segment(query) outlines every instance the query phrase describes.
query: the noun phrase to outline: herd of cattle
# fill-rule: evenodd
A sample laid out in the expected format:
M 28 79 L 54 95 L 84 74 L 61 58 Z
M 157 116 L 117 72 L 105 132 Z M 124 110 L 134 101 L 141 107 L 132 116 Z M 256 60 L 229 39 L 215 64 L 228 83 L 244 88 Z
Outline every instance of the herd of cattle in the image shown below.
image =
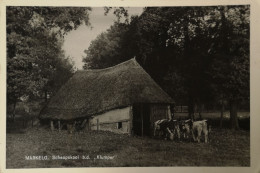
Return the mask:
M 186 120 L 177 120 L 169 119 L 171 120 L 165 119 L 161 119 L 163 120 L 159 120 L 154 123 L 154 137 L 162 137 L 165 139 L 174 140 L 175 136 L 176 137 L 180 140 L 189 140 L 193 139 L 194 142 L 199 142 L 201 141 L 202 133 L 204 136 L 204 142 L 207 143 L 209 142 L 209 133 L 211 130 L 211 126 L 209 125 L 207 120 L 204 120 L 194 121 L 190 119 Z

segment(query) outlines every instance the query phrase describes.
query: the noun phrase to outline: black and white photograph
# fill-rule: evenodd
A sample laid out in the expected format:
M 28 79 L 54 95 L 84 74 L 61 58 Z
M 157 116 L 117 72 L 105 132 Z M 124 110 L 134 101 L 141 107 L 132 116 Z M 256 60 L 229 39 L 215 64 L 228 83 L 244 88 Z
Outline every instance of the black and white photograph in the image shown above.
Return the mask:
M 35 6 L 21 6 L 9 5 L 5 7 L 6 34 L 6 102 L 5 169 L 47 168 L 164 167 L 250 167 L 252 159 L 251 151 L 251 122 L 250 57 L 250 48 L 251 4 L 233 4 L 232 5 L 176 6 Z

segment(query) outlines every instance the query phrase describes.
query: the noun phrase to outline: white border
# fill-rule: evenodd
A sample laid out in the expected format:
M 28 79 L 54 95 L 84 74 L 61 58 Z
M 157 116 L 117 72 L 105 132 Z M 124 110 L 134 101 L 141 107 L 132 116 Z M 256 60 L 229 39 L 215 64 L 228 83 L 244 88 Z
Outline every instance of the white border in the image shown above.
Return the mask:
M 23 0 L 0 0 L 1 5 L 0 10 L 0 34 L 1 32 L 0 41 L 0 77 L 0 173 L 5 172 L 9 173 L 10 172 L 51 172 L 49 173 L 60 171 L 64 173 L 71 172 L 111 172 L 115 173 L 124 171 L 125 173 L 136 172 L 156 172 L 160 171 L 167 172 L 213 172 L 211 173 L 220 172 L 226 173 L 233 172 L 239 173 L 248 172 L 260 173 L 260 137 L 259 133 L 260 119 L 260 75 L 260 21 L 260 0 L 202 0 L 125 0 L 98 0 L 94 1 L 88 0 Z M 251 167 L 147 167 L 115 168 L 55 168 L 33 169 L 5 169 L 6 164 L 6 145 L 5 141 L 6 137 L 6 105 L 6 37 L 5 22 L 6 18 L 6 14 L 5 10 L 6 6 L 89 6 L 93 7 L 104 6 L 124 6 L 128 7 L 151 6 L 204 6 L 227 5 L 244 5 L 249 3 L 251 7 L 250 12 L 251 13 L 250 18 L 250 93 L 251 131 L 250 143 L 251 163 Z

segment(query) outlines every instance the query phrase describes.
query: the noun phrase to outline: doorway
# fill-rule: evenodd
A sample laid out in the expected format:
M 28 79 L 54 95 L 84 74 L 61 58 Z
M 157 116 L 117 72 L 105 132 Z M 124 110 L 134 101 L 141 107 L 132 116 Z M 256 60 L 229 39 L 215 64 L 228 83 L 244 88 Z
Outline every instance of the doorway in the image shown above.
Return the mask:
M 150 119 L 150 108 L 149 104 L 140 103 L 138 104 L 134 104 L 133 107 L 133 133 L 134 135 L 143 136 L 150 136 L 151 132 Z

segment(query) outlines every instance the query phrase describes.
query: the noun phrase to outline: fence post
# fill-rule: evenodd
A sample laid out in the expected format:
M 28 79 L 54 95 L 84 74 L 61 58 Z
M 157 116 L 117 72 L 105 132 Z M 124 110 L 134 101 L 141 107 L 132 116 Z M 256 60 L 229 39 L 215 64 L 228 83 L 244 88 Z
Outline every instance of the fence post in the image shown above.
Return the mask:
M 60 132 L 61 129 L 60 120 L 58 120 L 58 131 Z
M 144 117 L 143 112 L 144 112 L 143 109 L 143 104 L 141 104 L 141 134 L 143 138 L 144 132 L 144 125 L 143 122 L 144 124 L 143 120 L 144 119 L 143 115 Z
M 99 119 L 97 119 L 97 131 L 99 131 Z
M 52 132 L 54 129 L 54 127 L 52 119 L 50 122 L 51 130 Z

